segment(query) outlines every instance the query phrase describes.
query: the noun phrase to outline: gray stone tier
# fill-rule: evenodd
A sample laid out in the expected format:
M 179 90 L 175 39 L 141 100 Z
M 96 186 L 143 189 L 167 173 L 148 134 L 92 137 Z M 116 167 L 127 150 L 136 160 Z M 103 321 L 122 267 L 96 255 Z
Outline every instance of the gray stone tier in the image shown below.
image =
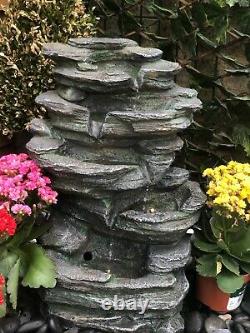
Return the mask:
M 65 214 L 59 211 L 53 214 L 51 221 L 54 224 L 47 234 L 45 234 L 41 241 L 45 247 L 59 253 L 65 260 L 70 257 L 72 263 L 83 266 L 87 268 L 109 271 L 116 276 L 129 277 L 135 277 L 140 276 L 147 271 L 154 272 L 171 272 L 176 269 L 184 267 L 189 259 L 190 252 L 189 243 L 189 238 L 184 237 L 183 239 L 179 238 L 175 245 L 172 239 L 165 239 L 161 242 L 165 245 L 152 245 L 148 248 L 148 242 L 142 242 L 135 237 L 132 243 L 126 235 L 119 231 L 115 232 L 115 227 L 110 233 L 108 228 L 104 234 L 100 226 L 101 234 L 97 229 L 93 222 L 87 225 L 84 221 L 77 219 L 70 214 Z M 173 240 L 177 239 L 176 233 L 172 232 Z M 91 253 L 91 261 L 85 256 Z M 116 236 L 119 232 L 119 237 Z
M 63 201 L 61 208 L 64 212 L 82 221 L 95 230 L 107 234 L 114 235 L 118 238 L 122 238 L 140 242 L 166 244 L 178 242 L 185 234 L 187 230 L 193 226 L 198 220 L 199 216 L 199 211 L 205 201 L 206 197 L 200 190 L 199 186 L 193 182 L 185 182 L 183 185 L 170 191 L 154 189 L 149 188 L 135 193 L 133 191 L 123 192 L 113 196 L 104 196 L 99 199 L 88 198 L 80 199 L 73 197 L 66 197 Z
M 160 60 L 162 53 L 160 50 L 151 48 L 142 48 L 138 46 L 127 46 L 120 49 L 113 50 L 103 49 L 94 49 L 77 47 L 70 42 L 73 45 L 68 45 L 57 43 L 53 43 L 45 45 L 44 50 L 44 54 L 56 61 L 59 65 L 54 69 L 55 78 L 60 85 L 82 89 L 86 91 L 97 92 L 123 91 L 127 89 L 135 91 L 142 87 L 157 89 L 168 89 L 173 81 L 173 77 L 181 68 L 178 64 L 163 60 Z
M 70 306 L 53 304 L 50 309 L 51 313 L 62 318 L 67 322 L 74 322 L 77 326 L 82 327 L 96 329 L 94 332 L 99 333 L 103 332 L 120 333 L 183 333 L 184 329 L 184 323 L 182 317 L 177 312 L 166 315 L 162 314 L 157 317 L 157 311 L 155 315 L 156 319 L 148 318 L 145 314 L 143 317 L 133 316 L 130 314 L 118 311 L 114 314 L 108 311 L 103 315 L 92 310 L 90 311 L 77 308 L 73 308 Z
M 84 63 L 97 64 L 104 63 L 111 60 L 113 64 L 114 61 L 142 62 L 153 61 L 160 59 L 162 55 L 162 51 L 158 49 L 152 48 L 142 48 L 137 45 L 130 43 L 121 48 L 113 49 L 99 49 L 80 47 L 77 44 L 76 46 L 77 40 L 70 40 L 68 45 L 60 43 L 47 43 L 44 47 L 43 51 L 45 55 L 49 57 L 58 62 L 62 59 L 79 63 Z M 96 69 L 93 67 L 82 68 L 82 71 L 90 71 Z M 175 64 L 178 69 L 179 65 Z M 169 64 L 173 66 L 173 62 Z
M 58 283 L 55 289 L 45 291 L 45 298 L 49 312 L 62 318 L 67 325 L 74 324 L 84 330 L 88 329 L 96 333 L 182 333 L 184 328 L 180 313 L 183 299 L 188 291 L 188 283 L 184 274 L 184 268 L 190 260 L 190 240 L 186 233 L 197 221 L 206 198 L 196 183 L 189 181 L 189 172 L 174 166 L 175 154 L 184 146 L 177 134 L 189 127 L 193 119 L 193 113 L 202 108 L 195 90 L 179 87 L 175 82 L 175 76 L 181 69 L 180 65 L 161 59 L 163 51 L 153 48 L 143 48 L 133 41 L 121 38 L 73 38 L 67 44 L 51 43 L 44 45 L 44 54 L 55 62 L 54 73 L 56 84 L 55 90 L 44 92 L 36 98 L 36 103 L 47 110 L 48 118 L 31 120 L 30 127 L 33 137 L 27 145 L 29 152 L 53 179 L 53 185 L 59 193 L 59 202 L 51 214 L 51 229 L 40 241 L 57 266 L 58 274 Z M 116 297 L 126 305 L 121 309 L 116 309 Z M 104 300 L 111 304 L 109 309 L 102 308 Z M 142 313 L 143 300 L 148 302 L 144 313 Z
M 65 319 L 70 319 L 61 313 L 66 308 L 70 307 L 75 313 L 82 314 L 82 318 L 91 314 L 101 324 L 102 319 L 106 318 L 106 325 L 110 325 L 110 332 L 113 331 L 112 327 L 114 323 L 112 319 L 122 316 L 122 318 L 126 319 L 130 318 L 135 324 L 138 320 L 150 320 L 151 326 L 156 319 L 159 323 L 161 319 L 168 319 L 175 314 L 187 292 L 188 284 L 183 273 L 173 274 L 145 274 L 144 276 L 136 278 L 116 278 L 112 274 L 73 265 L 61 259 L 50 252 L 51 257 L 55 260 L 58 266 L 58 284 L 56 289 L 46 292 L 46 299 L 51 305 L 50 309 L 52 313 L 62 316 Z M 116 296 L 128 304 L 133 300 L 137 300 L 136 307 L 124 309 L 118 312 L 115 307 L 115 300 Z M 139 300 L 148 300 L 146 313 L 142 314 L 138 313 L 142 309 Z M 103 300 L 110 302 L 110 311 L 103 309 Z M 90 321 L 89 323 L 85 322 L 83 327 L 96 327 L 94 323 Z M 123 328 L 125 332 L 129 332 L 130 327 L 124 327 L 129 323 L 125 320 Z M 130 332 L 137 332 L 134 326 Z M 84 324 L 79 322 L 80 325 Z
M 174 246 L 158 245 L 151 245 L 149 248 L 147 266 L 147 271 L 158 274 L 163 273 L 168 273 L 173 271 L 178 270 L 186 266 L 189 261 L 191 257 L 191 247 L 190 240 L 188 236 L 186 236 L 178 243 Z
M 74 147 L 67 149 L 69 156 L 64 156 L 63 142 L 57 139 L 45 138 L 33 138 L 27 146 L 32 153 L 36 155 L 40 165 L 48 170 L 55 177 L 55 187 L 66 192 L 87 193 L 88 188 L 97 188 L 105 190 L 114 190 L 114 191 L 135 189 L 152 185 L 159 182 L 168 170 L 174 159 L 174 153 L 165 153 L 157 155 L 149 155 L 137 152 L 132 149 L 108 148 L 104 149 L 82 148 Z M 98 155 L 98 151 L 103 153 Z
M 149 138 L 153 136 L 166 136 L 186 128 L 190 125 L 192 118 L 192 112 L 200 109 L 201 105 L 200 101 L 196 98 L 196 92 L 190 89 L 175 86 L 164 93 L 161 92 L 153 94 L 146 92 L 140 94 L 140 98 L 136 93 L 130 96 L 126 95 L 115 95 L 109 96 L 108 101 L 106 94 L 90 95 L 78 104 L 65 100 L 55 91 L 49 91 L 37 97 L 36 102 L 48 110 L 53 127 L 63 130 L 74 132 L 79 132 L 97 139 L 106 138 L 137 137 L 148 136 Z

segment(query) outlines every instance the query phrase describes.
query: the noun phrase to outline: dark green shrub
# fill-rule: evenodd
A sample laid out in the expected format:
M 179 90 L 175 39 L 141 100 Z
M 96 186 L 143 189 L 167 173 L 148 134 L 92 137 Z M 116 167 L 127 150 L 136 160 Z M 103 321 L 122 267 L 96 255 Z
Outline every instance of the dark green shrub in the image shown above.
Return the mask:
M 69 37 L 82 36 L 87 36 L 94 33 L 95 19 L 92 13 L 87 14 L 81 0 L 11 0 L 9 7 L 0 19 L 0 132 L 6 135 L 11 135 L 15 132 L 23 129 L 29 120 L 33 117 L 42 116 L 44 112 L 34 104 L 35 97 L 42 91 L 50 89 L 53 85 L 51 74 L 52 65 L 51 61 L 45 59 L 41 53 L 42 43 L 51 42 L 66 42 Z

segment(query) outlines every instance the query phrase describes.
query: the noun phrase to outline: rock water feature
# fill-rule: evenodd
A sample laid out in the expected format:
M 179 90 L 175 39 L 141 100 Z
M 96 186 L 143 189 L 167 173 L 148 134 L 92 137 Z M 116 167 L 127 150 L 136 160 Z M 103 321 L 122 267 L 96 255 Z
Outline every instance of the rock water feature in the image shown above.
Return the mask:
M 33 156 L 53 177 L 55 187 L 60 193 L 60 201 L 52 215 L 52 228 L 42 241 L 49 255 L 55 260 L 58 270 L 58 283 L 56 288 L 46 291 L 45 299 L 51 313 L 60 317 L 67 323 L 72 322 L 86 332 L 176 333 L 183 331 L 183 321 L 180 315 L 181 306 L 188 289 L 188 283 L 184 274 L 184 267 L 190 258 L 190 242 L 186 232 L 198 219 L 205 198 L 198 185 L 188 180 L 188 171 L 171 166 L 175 158 L 175 152 L 181 149 L 183 142 L 176 134 L 191 125 L 193 113 L 201 107 L 196 91 L 182 88 L 175 84 L 174 77 L 181 67 L 176 63 L 161 60 L 162 52 L 157 49 L 139 47 L 134 41 L 123 39 L 91 38 L 70 39 L 68 45 L 56 43 L 45 45 L 44 54 L 55 61 L 54 73 L 58 89 L 41 94 L 35 101 L 48 111 L 48 120 L 34 119 L 30 127 L 34 135 L 27 147 Z

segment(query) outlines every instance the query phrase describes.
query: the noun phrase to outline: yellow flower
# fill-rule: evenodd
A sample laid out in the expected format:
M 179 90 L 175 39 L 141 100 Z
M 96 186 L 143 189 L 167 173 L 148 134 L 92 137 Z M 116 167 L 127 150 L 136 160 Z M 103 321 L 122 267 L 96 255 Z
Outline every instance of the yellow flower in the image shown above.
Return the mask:
M 204 178 L 206 176 L 212 176 L 213 174 L 213 169 L 210 168 L 206 169 L 203 173 Z
M 245 188 L 243 188 L 240 192 L 239 194 L 241 198 L 242 199 L 246 199 L 248 197 L 249 193 L 249 191 Z
M 229 217 L 233 217 L 243 219 L 248 222 L 250 222 L 250 213 L 249 209 L 250 199 L 250 163 L 239 163 L 234 161 L 230 161 L 227 165 L 222 165 L 215 168 L 214 169 L 210 168 L 206 169 L 203 173 L 203 176 L 207 176 L 210 180 L 208 187 L 207 193 L 209 197 L 209 206 L 215 206 L 218 212 L 222 215 Z

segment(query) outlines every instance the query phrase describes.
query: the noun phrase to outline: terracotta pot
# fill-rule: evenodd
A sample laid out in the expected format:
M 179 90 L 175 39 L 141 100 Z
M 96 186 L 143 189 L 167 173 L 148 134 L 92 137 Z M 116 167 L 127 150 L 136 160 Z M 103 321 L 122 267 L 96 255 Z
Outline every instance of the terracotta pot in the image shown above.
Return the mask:
M 225 293 L 218 288 L 216 279 L 207 277 L 197 276 L 196 289 L 196 296 L 198 300 L 202 303 L 206 305 L 212 310 L 222 314 L 232 311 L 239 307 L 243 298 L 246 287 L 246 285 L 250 280 L 250 274 L 248 274 L 243 276 L 245 281 L 245 285 L 234 293 L 232 294 Z

